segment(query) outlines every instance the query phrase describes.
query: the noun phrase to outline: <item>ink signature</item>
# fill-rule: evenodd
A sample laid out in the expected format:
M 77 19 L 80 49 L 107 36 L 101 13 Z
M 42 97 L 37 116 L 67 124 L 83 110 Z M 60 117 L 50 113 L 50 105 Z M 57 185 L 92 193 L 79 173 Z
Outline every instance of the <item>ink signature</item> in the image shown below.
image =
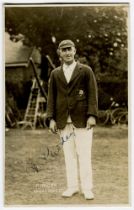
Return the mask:
M 49 146 L 45 145 L 45 148 L 41 148 L 40 154 L 38 158 L 37 156 L 37 159 L 41 159 L 39 158 L 46 160 L 48 160 L 50 156 L 51 159 L 51 157 L 54 158 L 57 156 L 58 156 L 58 155 L 62 148 L 63 144 L 69 140 L 72 135 L 75 136 L 74 130 L 73 132 L 72 132 L 68 135 L 64 136 L 66 137 L 61 137 L 61 142 L 58 144 L 54 146 Z M 45 163 L 41 164 L 38 164 L 38 161 L 31 157 L 29 158 L 27 158 L 26 161 L 26 169 L 27 171 L 29 167 L 30 168 L 37 172 L 38 172 L 42 169 L 39 167 Z

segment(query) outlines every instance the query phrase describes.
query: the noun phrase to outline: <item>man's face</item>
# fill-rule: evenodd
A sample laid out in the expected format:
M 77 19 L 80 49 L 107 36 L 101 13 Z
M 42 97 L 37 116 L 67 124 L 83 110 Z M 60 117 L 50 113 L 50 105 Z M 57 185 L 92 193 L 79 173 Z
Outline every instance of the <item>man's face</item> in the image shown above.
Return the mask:
M 60 48 L 62 49 L 59 50 L 60 56 L 63 62 L 67 64 L 71 64 L 74 60 L 74 57 L 76 53 L 76 51 L 75 47 L 71 46 L 73 47 Z

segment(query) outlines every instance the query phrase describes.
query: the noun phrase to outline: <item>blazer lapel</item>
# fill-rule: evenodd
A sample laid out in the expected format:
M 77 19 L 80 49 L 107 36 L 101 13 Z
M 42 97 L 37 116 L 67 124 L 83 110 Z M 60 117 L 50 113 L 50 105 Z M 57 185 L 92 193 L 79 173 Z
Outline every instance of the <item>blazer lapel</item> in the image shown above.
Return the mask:
M 61 81 L 66 85 L 68 84 L 72 81 L 77 77 L 80 75 L 80 67 L 79 63 L 77 63 L 72 75 L 70 80 L 69 83 L 67 83 L 67 81 L 64 74 L 62 66 L 60 67 L 58 76 Z
M 59 78 L 63 83 L 67 85 L 67 83 L 63 70 L 62 65 L 59 70 L 59 75 L 58 73 Z
M 80 67 L 78 63 L 77 63 L 72 75 L 70 80 L 69 83 L 72 81 L 79 75 L 80 71 Z

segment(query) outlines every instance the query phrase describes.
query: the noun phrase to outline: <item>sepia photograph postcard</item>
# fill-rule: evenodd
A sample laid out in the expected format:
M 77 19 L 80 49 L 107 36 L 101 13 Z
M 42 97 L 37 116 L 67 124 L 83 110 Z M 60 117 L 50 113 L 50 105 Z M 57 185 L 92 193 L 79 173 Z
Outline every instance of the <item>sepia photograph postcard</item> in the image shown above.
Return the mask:
M 131 203 L 131 148 L 129 109 L 130 98 L 129 93 L 130 66 L 129 61 L 129 48 L 131 44 L 129 40 L 130 20 L 130 2 L 117 1 L 111 2 L 88 2 L 30 3 L 10 3 L 8 1 L 2 4 L 3 16 L 3 31 L 4 79 L 4 111 L 4 161 L 4 207 L 58 206 L 96 207 L 100 206 L 121 207 L 130 207 Z

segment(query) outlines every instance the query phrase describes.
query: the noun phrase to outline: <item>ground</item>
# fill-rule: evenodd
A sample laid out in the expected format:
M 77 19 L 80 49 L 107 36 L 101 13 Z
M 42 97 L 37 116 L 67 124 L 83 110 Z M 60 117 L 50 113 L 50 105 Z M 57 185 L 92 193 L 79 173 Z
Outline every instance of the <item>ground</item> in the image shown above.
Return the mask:
M 128 174 L 128 131 L 126 126 L 116 126 L 112 127 L 96 127 L 94 131 L 94 135 L 92 151 L 93 178 L 94 182 L 94 188 L 95 200 L 85 200 L 82 194 L 75 194 L 72 198 L 62 198 L 61 195 L 66 188 L 65 168 L 62 147 L 55 146 L 59 144 L 59 139 L 58 135 L 51 134 L 47 129 L 28 130 L 12 129 L 6 132 L 5 139 L 5 205 L 60 205 L 64 204 L 77 205 L 81 204 L 84 205 L 126 205 L 129 203 Z

